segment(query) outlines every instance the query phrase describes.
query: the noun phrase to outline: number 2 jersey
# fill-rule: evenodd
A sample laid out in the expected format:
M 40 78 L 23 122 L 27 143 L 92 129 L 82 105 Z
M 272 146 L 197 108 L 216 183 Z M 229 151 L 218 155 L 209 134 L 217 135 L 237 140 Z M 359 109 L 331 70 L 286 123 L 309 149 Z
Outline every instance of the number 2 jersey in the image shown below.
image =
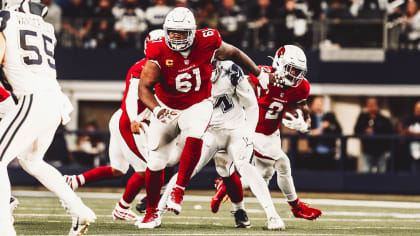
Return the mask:
M 270 135 L 280 128 L 284 111 L 291 107 L 291 105 L 304 101 L 308 98 L 310 91 L 310 86 L 309 82 L 304 78 L 298 87 L 285 89 L 268 85 L 268 90 L 263 90 L 260 85 L 258 79 L 254 75 L 250 74 L 249 77 L 251 82 L 256 86 L 257 90 L 257 95 L 259 110 L 259 118 L 256 130 L 257 133 L 262 133 L 266 135 Z M 262 69 L 269 73 L 274 73 L 273 67 L 269 66 L 258 66 Z
M 6 40 L 6 52 L 3 64 L 3 70 L 8 82 L 12 87 L 14 93 L 18 95 L 23 94 L 30 94 L 36 92 L 48 90 L 54 90 L 61 89 L 56 79 L 56 73 L 54 55 L 54 49 L 56 44 L 56 40 L 53 26 L 43 20 L 41 16 L 13 11 L 4 10 L 0 12 L 0 32 L 2 32 Z
M 159 100 L 169 107 L 174 109 L 183 110 L 211 96 L 211 83 L 210 79 L 212 74 L 212 66 L 211 61 L 215 52 L 220 46 L 222 42 L 221 38 L 217 30 L 211 29 L 196 30 L 194 42 L 190 49 L 189 55 L 185 57 L 178 52 L 172 50 L 166 45 L 164 36 L 158 40 L 153 41 L 147 46 L 146 53 L 146 58 L 151 61 L 159 65 L 161 72 L 162 79 L 155 87 L 155 93 Z

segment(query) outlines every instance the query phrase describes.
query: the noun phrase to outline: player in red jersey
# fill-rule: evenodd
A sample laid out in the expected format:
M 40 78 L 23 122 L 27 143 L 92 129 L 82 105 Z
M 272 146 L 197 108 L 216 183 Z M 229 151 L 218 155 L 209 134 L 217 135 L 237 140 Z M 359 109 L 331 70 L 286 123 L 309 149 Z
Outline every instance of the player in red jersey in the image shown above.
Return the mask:
M 152 42 L 145 51 L 147 60 L 141 78 L 139 88 L 140 99 L 154 114 L 151 119 L 149 142 L 150 153 L 146 172 L 147 210 L 143 221 L 136 224 L 141 228 L 155 228 L 160 226 L 161 219 L 157 209 L 160 190 L 163 183 L 163 171 L 168 161 L 168 143 L 180 133 L 181 138 L 179 144 L 183 149 L 180 159 L 178 178 L 167 204 L 168 210 L 173 211 L 177 214 L 181 211 L 181 205 L 185 188 L 200 157 L 202 145 L 202 137 L 210 121 L 213 108 L 211 97 L 211 84 L 210 79 L 212 72 L 212 59 L 231 60 L 251 73 L 258 76 L 262 84 L 274 83 L 275 79 L 273 75 L 262 72 L 258 66 L 240 50 L 228 44 L 223 42 L 217 30 L 209 29 L 196 30 L 195 18 L 188 8 L 177 7 L 168 14 L 164 24 L 165 38 Z M 156 96 L 152 93 L 154 88 Z
M 279 129 L 282 122 L 287 127 L 303 133 L 307 133 L 310 122 L 308 107 L 306 103 L 310 90 L 310 84 L 304 77 L 307 70 L 306 57 L 303 51 L 298 47 L 291 45 L 286 45 L 278 50 L 273 59 L 273 67 L 265 66 L 260 67 L 269 72 L 274 72 L 279 78 L 280 87 L 276 87 L 269 85 L 267 90 L 263 88 L 256 77 L 250 74 L 250 80 L 255 86 L 259 107 L 259 119 L 254 137 L 254 161 L 255 165 L 268 184 L 275 171 L 277 171 L 277 182 L 279 187 L 285 196 L 292 209 L 294 216 L 310 220 L 315 219 L 320 216 L 322 212 L 317 209 L 308 207 L 305 203 L 301 202 L 297 196 L 292 177 L 289 158 L 281 149 L 281 142 Z M 212 207 L 218 207 L 224 195 L 225 184 L 218 184 L 215 197 L 212 200 Z M 297 116 L 286 111 L 289 109 L 296 109 Z
M 146 162 L 148 150 L 146 146 L 147 142 L 147 125 L 145 121 L 149 119 L 151 111 L 138 99 L 138 87 L 140 76 L 144 66 L 146 59 L 142 59 L 132 66 L 127 73 L 125 91 L 120 109 L 114 113 L 109 123 L 109 127 L 111 135 L 109 148 L 110 166 L 103 166 L 95 168 L 79 175 L 73 175 L 65 176 L 67 182 L 74 191 L 79 187 L 87 183 L 103 179 L 123 176 L 127 171 L 130 164 L 136 172 L 132 175 L 127 184 L 123 195 L 119 202 L 112 213 L 114 219 L 127 220 L 132 221 L 140 219 L 130 208 L 131 203 L 144 185 L 144 173 L 146 169 Z M 154 30 L 149 33 L 145 40 L 145 49 L 151 40 L 159 39 L 164 36 L 163 30 Z

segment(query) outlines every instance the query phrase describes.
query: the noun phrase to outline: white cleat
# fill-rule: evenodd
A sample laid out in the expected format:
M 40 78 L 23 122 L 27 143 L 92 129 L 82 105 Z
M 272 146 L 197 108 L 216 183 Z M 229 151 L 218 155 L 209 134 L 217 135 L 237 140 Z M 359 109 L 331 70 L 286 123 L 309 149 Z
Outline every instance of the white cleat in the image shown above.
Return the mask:
M 65 204 L 68 210 L 72 216 L 72 226 L 69 233 L 70 236 L 78 236 L 82 235 L 87 232 L 87 229 L 90 224 L 91 223 L 95 222 L 96 218 L 96 216 L 94 212 L 89 208 L 85 205 L 83 203 L 80 199 L 75 200 L 77 201 L 67 204 Z
M 140 221 L 138 221 L 134 224 L 140 229 L 150 229 L 157 228 L 161 226 L 161 215 L 157 209 L 147 209 L 144 218 Z
M 71 236 L 81 236 L 85 234 L 87 232 L 88 228 L 88 227 L 91 222 L 85 219 L 85 220 L 80 219 L 82 218 L 76 217 L 72 217 L 72 225 L 70 231 L 68 235 Z
M 268 219 L 267 226 L 268 230 L 285 230 L 285 225 L 282 219 L 278 216 L 279 217 L 271 217 Z
M 77 176 L 75 175 L 65 175 L 63 176 L 65 180 L 65 181 L 70 187 L 74 192 L 79 186 L 77 179 Z
M 125 209 L 119 206 L 119 203 L 117 203 L 115 208 L 112 213 L 113 219 L 116 220 L 134 221 L 136 221 L 140 220 L 140 217 L 134 213 L 131 209 L 132 208 Z
M 181 204 L 183 199 L 184 192 L 181 188 L 175 187 L 172 191 L 170 196 L 167 201 L 167 211 L 171 211 L 175 213 L 177 216 L 180 212 L 181 213 L 182 208 Z

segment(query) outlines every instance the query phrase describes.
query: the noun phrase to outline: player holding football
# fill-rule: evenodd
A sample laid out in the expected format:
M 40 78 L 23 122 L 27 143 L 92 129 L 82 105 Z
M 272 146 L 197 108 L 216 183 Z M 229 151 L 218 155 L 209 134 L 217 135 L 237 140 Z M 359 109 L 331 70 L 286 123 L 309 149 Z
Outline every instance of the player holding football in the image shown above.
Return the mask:
M 146 162 L 148 155 L 147 141 L 148 127 L 146 120 L 149 120 L 151 111 L 138 99 L 138 86 L 140 78 L 146 59 L 142 59 L 132 66 L 129 70 L 126 77 L 126 85 L 121 107 L 113 115 L 109 123 L 110 135 L 109 152 L 110 166 L 103 166 L 95 168 L 79 175 L 72 175 L 64 176 L 67 182 L 73 190 L 87 183 L 94 182 L 103 179 L 119 177 L 123 176 L 128 170 L 130 165 L 134 168 L 135 172 L 128 181 L 123 195 L 118 203 L 112 213 L 113 218 L 122 220 L 133 221 L 140 219 L 131 209 L 131 204 L 144 185 L 144 173 L 146 169 Z M 150 32 L 146 38 L 144 44 L 145 50 L 150 41 L 159 39 L 164 36 L 163 30 L 159 29 Z M 171 174 L 165 172 L 165 175 L 171 176 Z
M 240 67 L 230 61 L 216 61 L 212 79 L 212 96 L 214 99 L 214 109 L 212 118 L 208 129 L 204 135 L 202 155 L 193 173 L 193 176 L 199 172 L 214 156 L 217 173 L 224 178 L 226 184 L 233 185 L 241 190 L 237 191 L 227 191 L 232 203 L 236 226 L 238 228 L 248 228 L 251 226 L 244 207 L 242 185 L 239 176 L 234 172 L 235 166 L 238 171 L 249 183 L 252 191 L 254 192 L 267 215 L 268 223 L 268 229 L 275 230 L 279 230 L 284 229 L 284 224 L 280 217 L 276 212 L 268 188 L 263 179 L 254 166 L 248 162 L 253 153 L 252 138 L 258 119 L 258 106 L 253 89 L 249 82 L 244 76 L 243 72 Z M 167 188 L 159 203 L 159 210 L 162 212 L 166 206 L 166 201 L 169 194 L 170 187 L 175 185 L 176 174 L 168 184 Z M 215 156 L 216 152 L 225 151 L 223 154 L 219 153 Z
M 0 62 L 3 66 L 3 71 L 7 80 L 18 99 L 18 104 L 4 116 L 0 124 L 0 209 L 4 210 L 9 207 L 11 190 L 9 179 L 7 173 L 7 165 L 18 155 L 22 167 L 29 173 L 35 177 L 46 187 L 53 192 L 62 200 L 74 219 L 70 234 L 81 235 L 87 230 L 87 226 L 96 219 L 95 215 L 66 184 L 61 175 L 55 168 L 43 161 L 43 157 L 49 146 L 60 123 L 68 123 L 72 106 L 69 100 L 62 92 L 56 78 L 54 51 L 56 40 L 53 26 L 42 19 L 47 14 L 47 7 L 42 4 L 25 0 L 16 4 L 8 4 L 8 10 L 0 10 Z M 10 211 L 3 211 L 0 215 L 0 225 L 1 235 L 16 235 L 11 219 Z
M 180 133 L 181 137 L 179 144 L 183 149 L 180 159 L 179 170 L 176 185 L 173 189 L 168 204 L 168 210 L 173 211 L 178 215 L 181 211 L 181 205 L 185 188 L 200 157 L 203 143 L 202 138 L 211 118 L 213 105 L 210 98 L 211 94 L 211 84 L 210 79 L 212 71 L 211 59 L 215 58 L 219 60 L 231 60 L 240 66 L 258 77 L 265 86 L 270 82 L 274 84 L 274 76 L 264 72 L 248 57 L 242 51 L 222 41 L 218 32 L 212 29 L 197 30 L 193 14 L 188 8 L 177 7 L 167 15 L 164 24 L 165 38 L 151 43 L 146 50 L 147 61 L 141 76 L 139 87 L 139 94 L 142 101 L 153 113 L 150 126 L 149 146 L 150 150 L 146 173 L 147 210 L 143 221 L 138 224 L 139 228 L 155 228 L 160 226 L 161 220 L 157 209 L 160 191 L 163 183 L 163 170 L 166 166 L 168 161 L 168 143 Z
M 308 207 L 306 204 L 300 201 L 296 193 L 291 172 L 290 162 L 287 156 L 281 149 L 281 142 L 279 129 L 282 122 L 287 127 L 303 133 L 307 133 L 310 122 L 308 107 L 306 101 L 309 95 L 310 87 L 309 83 L 304 77 L 307 70 L 306 57 L 302 49 L 293 45 L 286 45 L 276 51 L 273 61 L 272 67 L 266 66 L 260 67 L 269 72 L 273 72 L 280 78 L 279 82 L 282 87 L 275 87 L 270 85 L 265 90 L 256 77 L 250 74 L 250 80 L 254 84 L 258 100 L 259 110 L 259 119 L 254 137 L 254 163 L 262 176 L 268 183 L 276 170 L 277 172 L 277 183 L 282 192 L 292 208 L 293 216 L 310 220 L 317 219 L 322 213 L 320 210 Z M 217 186 L 216 194 L 212 200 L 212 206 L 218 207 L 226 192 L 225 188 L 230 187 L 222 183 Z M 284 111 L 290 108 L 296 108 L 297 117 L 287 112 L 283 118 Z

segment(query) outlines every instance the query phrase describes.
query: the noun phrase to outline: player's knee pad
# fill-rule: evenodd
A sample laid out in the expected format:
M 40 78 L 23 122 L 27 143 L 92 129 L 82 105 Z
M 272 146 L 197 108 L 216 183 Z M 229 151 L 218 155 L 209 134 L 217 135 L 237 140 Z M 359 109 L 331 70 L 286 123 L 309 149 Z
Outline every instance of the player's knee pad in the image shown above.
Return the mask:
M 28 173 L 32 175 L 37 175 L 41 170 L 42 172 L 42 164 L 45 163 L 43 160 L 35 160 L 35 161 L 24 159 L 19 159 L 19 162 L 23 169 Z
M 157 159 L 149 160 L 148 164 L 147 162 L 147 167 L 152 171 L 156 171 L 163 170 L 166 166 L 167 163 L 166 160 L 164 160 L 156 158 Z
M 274 160 L 264 159 L 256 157 L 254 157 L 254 163 L 256 168 L 266 183 L 270 183 L 269 182 L 274 174 L 275 169 L 274 168 Z
M 228 177 L 230 176 L 230 172 L 228 167 L 226 165 L 224 166 L 216 166 L 216 170 L 219 175 L 219 176 L 224 177 L 222 178 Z
M 291 170 L 290 161 L 288 157 L 287 156 L 283 156 L 283 157 L 277 160 L 276 159 L 275 165 L 274 165 L 278 175 L 287 175 L 287 176 L 291 175 Z

